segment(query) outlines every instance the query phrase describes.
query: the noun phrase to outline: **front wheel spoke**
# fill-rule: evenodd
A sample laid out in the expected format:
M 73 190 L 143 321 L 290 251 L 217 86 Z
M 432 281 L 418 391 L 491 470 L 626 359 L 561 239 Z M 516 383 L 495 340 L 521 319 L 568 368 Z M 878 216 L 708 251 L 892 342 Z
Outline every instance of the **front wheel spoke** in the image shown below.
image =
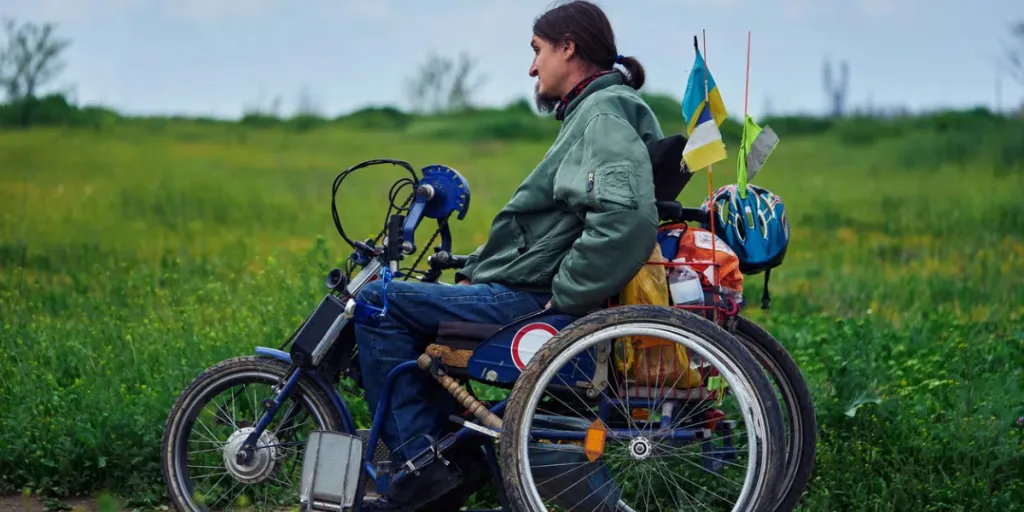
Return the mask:
M 252 486 L 248 484 L 244 484 L 237 494 L 227 502 L 229 505 L 235 503 L 239 496 L 243 495 L 242 494 L 247 488 L 251 490 Z
M 307 424 L 309 420 L 308 418 L 307 420 L 295 425 L 291 425 L 286 428 L 280 430 L 276 433 L 279 434 L 294 429 Z
M 210 449 L 205 449 L 192 451 L 188 452 L 188 455 L 195 455 L 204 453 L 217 452 L 221 452 L 224 450 L 221 448 L 212 448 Z
M 216 444 L 221 447 L 225 446 L 226 442 L 217 440 L 217 436 L 205 425 L 201 418 L 197 418 L 195 422 L 203 427 L 203 428 L 209 436 L 209 438 L 201 433 L 203 432 L 196 431 L 192 431 L 209 442 Z
M 288 481 L 283 481 L 279 479 L 274 477 L 274 475 L 268 475 L 267 478 L 272 481 L 278 484 L 283 486 L 290 487 L 293 485 L 290 479 L 286 477 Z
M 213 472 L 202 475 L 196 475 L 195 478 L 201 478 L 200 483 L 206 482 L 211 476 L 215 476 L 219 475 L 223 476 L 228 474 L 227 470 L 219 472 Z
M 240 482 L 233 479 L 231 485 L 226 492 L 218 493 L 217 499 L 212 502 L 216 503 L 220 502 L 220 497 L 229 495 L 233 490 Z M 244 489 L 244 483 L 243 486 Z

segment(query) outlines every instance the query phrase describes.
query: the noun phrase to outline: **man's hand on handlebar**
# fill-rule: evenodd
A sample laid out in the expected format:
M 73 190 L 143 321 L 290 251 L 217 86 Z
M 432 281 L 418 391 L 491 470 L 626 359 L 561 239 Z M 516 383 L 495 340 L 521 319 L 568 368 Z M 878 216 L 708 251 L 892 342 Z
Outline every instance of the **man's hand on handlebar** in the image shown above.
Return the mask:
M 456 284 L 459 285 L 470 285 L 471 283 L 471 281 L 467 279 L 463 279 Z

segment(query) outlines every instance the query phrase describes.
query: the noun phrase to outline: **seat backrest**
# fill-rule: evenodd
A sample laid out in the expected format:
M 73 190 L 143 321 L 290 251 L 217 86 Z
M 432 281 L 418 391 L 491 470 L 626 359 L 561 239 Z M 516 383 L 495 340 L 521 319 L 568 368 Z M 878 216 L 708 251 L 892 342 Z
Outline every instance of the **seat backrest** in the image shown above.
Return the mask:
M 687 140 L 682 134 L 675 134 L 648 143 L 647 147 L 652 162 L 654 182 L 655 196 L 657 201 L 675 201 L 692 176 L 692 172 L 688 169 L 683 161 L 682 156 Z

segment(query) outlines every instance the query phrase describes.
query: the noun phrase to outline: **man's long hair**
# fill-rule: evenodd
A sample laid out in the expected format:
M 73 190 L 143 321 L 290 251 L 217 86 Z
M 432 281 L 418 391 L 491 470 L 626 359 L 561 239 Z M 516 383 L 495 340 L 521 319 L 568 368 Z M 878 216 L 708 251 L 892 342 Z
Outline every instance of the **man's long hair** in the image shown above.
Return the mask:
M 601 8 L 590 2 L 583 0 L 575 0 L 555 6 L 537 18 L 532 29 L 535 35 L 553 44 L 557 44 L 567 40 L 573 41 L 576 46 L 576 56 L 602 70 L 612 70 L 619 54 L 615 42 L 614 32 L 607 17 Z M 626 83 L 635 89 L 640 89 L 645 81 L 645 70 L 638 60 L 633 57 L 624 56 L 620 63 L 625 69 Z

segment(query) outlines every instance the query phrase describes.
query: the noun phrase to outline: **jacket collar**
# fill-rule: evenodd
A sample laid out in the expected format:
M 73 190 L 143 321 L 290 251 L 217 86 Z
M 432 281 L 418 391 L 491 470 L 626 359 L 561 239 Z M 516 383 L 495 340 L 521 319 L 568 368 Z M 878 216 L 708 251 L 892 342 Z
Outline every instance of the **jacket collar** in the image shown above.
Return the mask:
M 624 83 L 623 76 L 620 72 L 613 70 L 599 72 L 589 76 L 580 82 L 569 91 L 560 101 L 556 108 L 555 115 L 557 120 L 562 121 L 588 96 L 594 92 L 608 87 L 614 85 L 620 85 Z

